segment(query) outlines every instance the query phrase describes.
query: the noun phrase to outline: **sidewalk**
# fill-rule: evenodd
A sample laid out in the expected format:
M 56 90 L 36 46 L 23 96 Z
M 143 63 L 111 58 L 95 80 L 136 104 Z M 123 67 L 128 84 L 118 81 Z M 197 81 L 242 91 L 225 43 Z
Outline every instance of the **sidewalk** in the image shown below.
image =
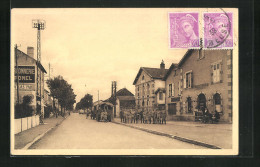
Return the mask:
M 134 128 L 152 133 L 159 135 L 170 137 L 174 138 L 175 139 L 194 144 L 205 146 L 210 148 L 214 148 L 214 146 L 217 148 L 228 149 L 232 149 L 232 124 L 205 124 L 198 122 L 175 121 L 168 121 L 166 125 L 164 124 L 141 124 L 140 121 L 136 124 L 132 123 L 125 124 L 120 122 L 120 118 L 114 118 L 114 123 L 117 123 L 125 125 Z
M 58 118 L 54 117 L 45 119 L 43 119 L 44 124 L 41 125 L 41 124 L 37 126 L 19 133 L 17 134 L 15 134 L 15 149 L 23 149 L 26 145 L 30 143 L 36 138 L 41 135 L 45 133 L 52 128 L 53 128 L 61 123 L 66 118 L 59 116 Z

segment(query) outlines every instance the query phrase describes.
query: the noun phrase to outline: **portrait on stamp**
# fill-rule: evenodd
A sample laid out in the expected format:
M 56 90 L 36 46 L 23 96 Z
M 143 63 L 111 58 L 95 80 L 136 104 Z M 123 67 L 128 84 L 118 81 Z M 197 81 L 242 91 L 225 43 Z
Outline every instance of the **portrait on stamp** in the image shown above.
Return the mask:
M 199 34 L 198 17 L 198 13 L 169 13 L 170 29 L 170 48 L 195 48 L 199 47 Z
M 233 47 L 233 34 L 232 17 L 232 13 L 228 13 L 222 12 L 224 13 L 204 13 L 204 47 L 207 48 L 229 48 Z

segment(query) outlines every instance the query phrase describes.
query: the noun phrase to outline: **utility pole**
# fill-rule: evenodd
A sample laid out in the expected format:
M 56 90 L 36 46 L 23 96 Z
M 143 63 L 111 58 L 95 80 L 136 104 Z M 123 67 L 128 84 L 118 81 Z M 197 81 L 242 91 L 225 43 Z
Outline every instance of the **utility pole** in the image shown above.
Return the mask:
M 111 95 L 113 100 L 114 106 L 114 117 L 116 117 L 116 96 L 117 82 L 116 81 L 112 81 L 112 91 L 111 89 L 112 94 L 113 95 Z
M 40 31 L 45 29 L 45 21 L 43 20 L 32 20 L 32 26 L 33 28 L 37 28 L 37 60 L 36 64 L 37 70 L 37 83 L 36 100 L 36 105 L 37 113 L 41 114 L 41 104 L 42 92 L 41 93 L 42 78 L 41 80 L 42 74 L 40 70 L 39 72 L 39 67 L 38 67 L 41 61 L 41 35 Z
M 15 51 L 14 49 L 15 53 L 14 51 L 15 55 L 16 64 L 16 68 L 15 72 L 17 76 L 16 80 L 17 86 L 17 104 L 19 104 L 19 76 L 18 61 L 17 48 L 17 44 L 15 44 Z

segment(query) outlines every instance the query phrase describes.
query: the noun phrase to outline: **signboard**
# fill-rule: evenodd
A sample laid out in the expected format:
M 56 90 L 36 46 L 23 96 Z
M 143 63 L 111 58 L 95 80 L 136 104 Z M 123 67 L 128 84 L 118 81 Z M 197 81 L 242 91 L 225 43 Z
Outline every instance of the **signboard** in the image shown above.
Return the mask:
M 17 80 L 17 73 L 18 75 L 19 83 L 35 83 L 35 66 L 18 66 L 18 70 L 16 67 L 15 70 L 15 80 Z
M 19 90 L 22 91 L 35 91 L 35 84 L 20 84 L 19 82 Z M 17 89 L 17 85 L 15 83 L 15 89 Z
M 175 102 L 180 101 L 180 97 L 174 97 L 176 98 L 171 98 L 171 102 Z

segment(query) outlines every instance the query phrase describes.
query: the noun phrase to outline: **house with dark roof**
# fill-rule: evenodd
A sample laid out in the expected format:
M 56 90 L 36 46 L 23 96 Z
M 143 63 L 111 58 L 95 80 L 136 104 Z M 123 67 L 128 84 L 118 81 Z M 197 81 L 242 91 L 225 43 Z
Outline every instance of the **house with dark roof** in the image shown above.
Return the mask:
M 133 94 L 127 89 L 125 88 L 123 88 L 119 90 L 116 93 L 116 103 L 115 102 L 114 98 L 112 96 L 108 99 L 104 101 L 106 101 L 116 105 L 116 115 L 118 118 L 120 111 L 120 110 L 124 109 L 135 108 L 135 98 Z
M 162 59 L 162 61 L 159 68 L 141 67 L 138 72 L 133 83 L 134 86 L 135 84 L 135 100 L 137 108 L 146 108 L 148 109 L 153 107 L 156 106 L 164 108 L 165 104 L 165 82 L 163 79 L 168 70 L 169 69 L 165 69 L 165 65 L 163 61 Z
M 19 103 L 22 103 L 23 97 L 26 96 L 31 96 L 32 100 L 31 106 L 33 107 L 35 113 L 36 111 L 36 99 L 38 95 L 38 99 L 42 99 L 40 104 L 42 113 L 44 116 L 44 73 L 47 73 L 45 69 L 39 61 L 38 63 L 34 57 L 34 48 L 32 47 L 28 47 L 27 50 L 27 54 L 18 49 L 16 50 L 17 60 L 17 64 L 18 68 L 17 70 L 15 65 L 15 79 L 16 81 L 18 77 L 19 83 L 19 89 L 18 87 L 19 93 Z M 41 93 L 41 94 L 37 95 L 37 70 L 38 68 L 39 75 L 39 79 L 41 79 L 41 84 L 39 84 L 39 89 Z M 15 92 L 17 92 L 17 83 L 15 80 Z M 15 101 L 17 101 L 17 93 L 15 93 Z
M 197 111 L 205 112 L 206 108 L 210 113 L 218 112 L 220 116 L 220 121 L 227 122 L 232 122 L 232 54 L 232 50 L 211 50 L 193 49 L 187 51 L 178 64 L 172 64 L 169 70 L 166 74 L 164 78 L 166 86 L 166 110 L 168 114 L 168 119 L 179 120 L 195 120 Z

